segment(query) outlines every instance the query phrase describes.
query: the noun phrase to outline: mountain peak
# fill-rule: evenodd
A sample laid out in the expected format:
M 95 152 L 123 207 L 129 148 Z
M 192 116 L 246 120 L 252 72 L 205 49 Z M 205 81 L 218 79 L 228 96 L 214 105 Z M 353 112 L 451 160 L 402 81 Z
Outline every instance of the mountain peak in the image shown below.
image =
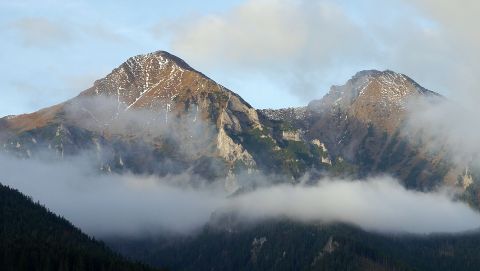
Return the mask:
M 375 77 L 389 75 L 398 76 L 402 76 L 406 77 L 404 74 L 398 73 L 388 69 L 382 71 L 374 69 L 369 69 L 371 70 L 362 70 L 356 73 L 353 77 L 353 78 L 366 77 L 364 76 L 371 77 Z
M 412 85 L 419 86 L 416 82 L 407 76 L 406 75 L 389 70 L 380 71 L 378 70 L 364 70 L 356 73 L 347 83 L 347 86 L 350 82 L 353 85 L 357 85 L 362 88 L 370 84 L 375 82 L 381 85 L 386 89 L 399 90 L 405 89 L 406 86 L 411 84 Z M 336 88 L 337 86 L 331 87 Z M 358 94 L 363 94 L 362 92 Z
M 155 59 L 155 60 L 160 62 L 161 63 L 166 63 L 170 62 L 174 64 L 180 68 L 186 70 L 195 71 L 194 69 L 183 60 L 180 58 L 166 51 L 160 50 L 154 52 L 143 54 L 137 55 L 129 58 L 124 64 L 129 66 L 133 64 L 137 63 L 142 66 L 146 64 L 147 62 L 152 60 Z
M 356 83 L 359 81 L 364 86 L 375 81 L 383 87 L 384 91 L 388 90 L 393 91 L 397 94 L 403 95 L 410 94 L 431 95 L 438 96 L 438 94 L 434 92 L 428 90 L 419 85 L 419 84 L 405 74 L 395 72 L 387 69 L 383 71 L 375 70 L 364 70 L 356 73 L 348 82 Z M 405 92 L 405 90 L 411 88 L 412 92 Z
M 375 77 L 383 75 L 381 74 L 393 73 L 395 72 L 388 70 L 386 70 L 382 71 L 374 69 L 370 69 L 372 70 L 362 70 L 356 73 L 352 78 L 352 79 L 356 78 L 371 77 Z
M 357 73 L 343 85 L 339 86 L 332 86 L 330 90 L 321 100 L 313 101 L 308 106 L 316 111 L 336 112 L 339 110 L 345 112 L 354 117 L 368 123 L 373 122 L 380 123 L 390 131 L 400 122 L 406 110 L 408 103 L 413 99 L 421 97 L 440 97 L 437 93 L 427 90 L 406 75 L 389 70 L 382 71 L 374 70 L 365 70 Z
M 168 103 L 181 96 L 190 95 L 201 92 L 223 90 L 218 84 L 203 74 L 197 71 L 181 59 L 165 51 L 157 51 L 150 53 L 144 54 L 131 57 L 105 77 L 96 81 L 93 86 L 80 94 L 80 96 L 99 96 L 114 97 L 122 107 L 131 108 L 164 109 L 164 107 L 168 107 Z
M 337 86 L 332 86 L 328 94 L 321 100 L 323 104 L 327 104 L 342 107 L 349 107 L 354 103 L 362 101 L 371 104 L 376 104 L 377 107 L 388 109 L 403 108 L 410 98 L 417 96 L 440 96 L 436 93 L 428 90 L 422 87 L 412 79 L 406 75 L 389 70 L 380 71 L 378 70 L 364 70 L 357 73 L 343 85 Z M 313 102 L 315 105 L 319 102 Z
M 196 121 L 197 117 L 204 119 L 208 118 L 215 122 L 224 117 L 224 111 L 245 113 L 249 117 L 234 118 L 234 120 L 223 120 L 218 122 L 219 127 L 225 124 L 239 126 L 239 119 L 250 124 L 258 126 L 258 117 L 254 109 L 236 94 L 194 69 L 178 57 L 164 51 L 154 52 L 130 57 L 105 77 L 95 81 L 92 87 L 82 92 L 76 97 L 64 103 L 29 114 L 0 119 L 0 127 L 9 127 L 17 131 L 24 131 L 44 126 L 55 121 L 65 121 L 65 110 L 78 109 L 87 115 L 81 117 L 69 115 L 72 121 L 77 122 L 82 118 L 93 118 L 95 123 L 105 126 L 113 119 L 117 118 L 121 112 L 137 109 L 154 113 L 155 117 L 162 115 L 166 124 L 171 116 L 179 116 L 186 112 L 192 113 L 192 121 Z M 108 120 L 99 122 L 97 114 L 100 107 L 102 111 L 101 115 Z

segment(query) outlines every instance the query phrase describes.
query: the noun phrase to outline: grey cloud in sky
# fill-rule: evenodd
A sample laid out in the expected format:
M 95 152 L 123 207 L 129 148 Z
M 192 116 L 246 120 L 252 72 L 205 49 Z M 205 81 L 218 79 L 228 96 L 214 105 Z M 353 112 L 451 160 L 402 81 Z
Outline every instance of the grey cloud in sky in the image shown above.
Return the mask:
M 40 17 L 28 17 L 17 20 L 10 25 L 20 36 L 24 45 L 28 47 L 37 46 L 43 47 L 46 46 L 50 46 L 58 44 L 63 44 L 71 42 L 73 38 L 71 32 L 60 22 L 53 21 L 49 19 Z
M 480 80 L 478 76 L 480 72 L 480 37 L 477 33 L 480 22 L 480 18 L 477 13 L 480 8 L 480 2 L 472 0 L 459 2 L 444 0 L 403 0 L 422 12 L 428 18 L 436 23 L 433 34 L 435 38 L 429 43 L 416 42 L 422 49 L 432 48 L 431 58 L 436 60 L 432 60 L 436 65 L 423 64 L 426 68 L 418 72 L 444 85 L 447 90 L 447 100 L 431 103 L 418 101 L 414 101 L 410 106 L 409 128 L 414 131 L 422 131 L 433 151 L 443 150 L 448 151 L 449 155 L 463 168 L 470 165 L 480 169 L 479 159 L 480 155 L 480 131 L 478 118 L 480 111 L 478 104 L 480 100 Z M 412 65 L 416 62 L 411 60 Z
M 477 13 L 480 9 L 480 2 L 473 0 L 467 0 L 460 2 L 444 0 L 435 1 L 431 0 L 404 0 L 415 6 L 431 19 L 438 23 L 438 27 L 442 33 L 442 38 L 441 42 L 448 44 L 449 50 L 440 55 L 444 60 L 442 64 L 448 69 L 449 73 L 444 75 L 447 79 L 445 83 L 448 84 L 451 98 L 471 108 L 475 108 L 480 100 L 479 78 L 480 68 L 480 37 L 478 34 L 478 25 L 480 25 L 480 18 Z M 431 73 L 436 74 L 437 67 L 432 67 Z M 438 80 L 442 80 L 440 75 Z
M 103 23 L 77 23 L 67 20 L 54 20 L 44 17 L 24 17 L 13 22 L 9 25 L 19 36 L 23 44 L 27 47 L 49 47 L 61 45 L 72 45 L 83 39 L 93 39 L 99 41 L 114 43 L 124 43 L 129 42 L 128 38 L 112 28 Z

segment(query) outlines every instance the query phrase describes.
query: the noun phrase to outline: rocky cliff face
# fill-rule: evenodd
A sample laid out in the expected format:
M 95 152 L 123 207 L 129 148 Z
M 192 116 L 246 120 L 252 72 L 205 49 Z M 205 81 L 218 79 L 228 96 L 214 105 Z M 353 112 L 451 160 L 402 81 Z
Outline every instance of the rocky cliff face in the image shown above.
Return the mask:
M 155 165 L 159 161 L 169 161 L 175 164 L 174 171 L 191 170 L 207 178 L 214 178 L 225 175 L 237 162 L 241 162 L 249 168 L 255 168 L 255 162 L 251 154 L 231 137 L 232 133 L 237 134 L 250 129 L 262 129 L 257 113 L 252 107 L 237 95 L 192 68 L 182 60 L 166 52 L 161 51 L 130 58 L 104 78 L 96 81 L 93 86 L 67 102 L 30 114 L 8 117 L 1 120 L 4 150 L 30 156 L 42 146 L 54 150 L 62 155 L 77 153 L 85 149 L 94 149 L 100 158 L 103 170 L 123 169 L 141 172 L 168 174 L 167 166 L 159 168 Z M 135 162 L 135 154 L 141 156 L 142 163 Z M 216 168 L 215 172 L 212 176 L 211 167 Z
M 29 114 L 7 117 L 0 120 L 2 146 L 4 151 L 11 152 L 24 157 L 31 157 L 47 149 L 57 154 L 57 158 L 80 153 L 86 150 L 93 151 L 99 168 L 104 171 L 131 171 L 135 173 L 164 175 L 188 172 L 193 176 L 209 180 L 225 179 L 226 185 L 230 189 L 237 187 L 235 176 L 239 173 L 260 171 L 285 174 L 287 179 L 300 177 L 310 166 L 323 167 L 316 145 L 301 141 L 299 133 L 281 130 L 280 122 L 267 120 L 239 96 L 192 68 L 182 60 L 166 52 L 158 52 L 132 57 L 76 97 L 61 104 Z M 295 138 L 281 135 L 293 133 Z
M 459 171 L 440 153 L 432 153 L 423 146 L 405 125 L 408 115 L 408 107 L 410 102 L 418 99 L 435 101 L 443 98 L 436 93 L 423 88 L 407 76 L 390 71 L 378 71 L 373 70 L 359 72 L 342 86 L 333 86 L 328 93 L 322 99 L 312 101 L 306 108 L 272 111 L 262 111 L 271 119 L 275 119 L 282 115 L 293 126 L 304 131 L 305 140 L 319 140 L 328 150 L 333 161 L 340 159 L 354 166 L 355 172 L 361 176 L 379 173 L 387 173 L 392 174 L 404 181 L 407 186 L 422 189 L 430 189 L 443 182 L 451 182 L 452 172 Z M 293 112 L 302 112 L 294 115 Z

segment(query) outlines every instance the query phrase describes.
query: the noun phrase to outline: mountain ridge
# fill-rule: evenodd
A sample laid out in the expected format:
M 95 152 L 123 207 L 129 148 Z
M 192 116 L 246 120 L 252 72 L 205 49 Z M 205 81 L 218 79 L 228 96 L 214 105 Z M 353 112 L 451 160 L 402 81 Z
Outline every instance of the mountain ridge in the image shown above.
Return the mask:
M 381 172 L 394 175 L 414 188 L 431 189 L 443 182 L 451 169 L 438 171 L 439 163 L 447 158 L 427 157 L 416 147 L 414 142 L 399 133 L 404 129 L 408 99 L 412 97 L 428 98 L 441 96 L 422 87 L 408 76 L 390 71 L 365 70 L 357 73 L 343 85 L 331 87 L 329 93 L 319 100 L 314 100 L 304 107 L 297 108 L 256 110 L 236 93 L 224 87 L 193 68 L 181 59 L 165 51 L 157 51 L 152 53 L 131 57 L 103 78 L 95 81 L 94 85 L 66 102 L 29 114 L 0 118 L 0 126 L 5 133 L 0 137 L 4 150 L 28 157 L 42 144 L 62 155 L 78 153 L 81 149 L 90 148 L 99 152 L 98 157 L 105 157 L 105 150 L 112 150 L 113 156 L 98 162 L 106 171 L 125 170 L 141 173 L 168 174 L 173 172 L 165 169 L 158 171 L 156 159 L 173 159 L 179 166 L 174 172 L 189 171 L 208 179 L 225 178 L 226 186 L 233 191 L 239 187 L 235 176 L 241 171 L 283 174 L 297 179 L 312 170 L 329 174 L 337 174 L 336 168 L 349 168 L 348 173 L 358 177 Z M 148 117 L 129 119 L 135 129 L 122 129 L 113 131 L 112 127 L 125 121 L 121 117 L 130 112 L 147 112 Z M 164 134 L 154 134 L 148 141 L 144 136 L 157 127 L 165 127 L 176 131 L 168 137 Z M 177 151 L 185 144 L 198 147 L 194 155 Z M 133 152 L 133 145 L 136 152 L 144 152 L 146 163 L 139 164 Z M 205 125 L 200 132 L 191 131 L 199 120 Z M 106 98 L 108 103 L 91 102 L 90 99 Z M 145 126 L 138 126 L 138 121 L 145 122 Z M 446 161 L 442 167 L 451 167 Z M 146 130 L 139 134 L 138 128 Z M 400 159 L 405 155 L 411 159 Z

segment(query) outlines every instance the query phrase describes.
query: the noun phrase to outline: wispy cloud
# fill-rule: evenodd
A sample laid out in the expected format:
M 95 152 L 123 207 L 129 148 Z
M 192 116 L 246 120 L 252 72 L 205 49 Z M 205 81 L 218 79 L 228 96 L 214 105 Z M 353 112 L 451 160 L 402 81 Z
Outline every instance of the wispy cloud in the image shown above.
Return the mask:
M 103 154 L 100 147 L 60 159 L 44 156 L 50 152 L 49 148 L 41 149 L 42 143 L 36 140 L 37 154 L 26 160 L 19 159 L 7 154 L 0 155 L 0 181 L 15 188 L 39 201 L 58 214 L 62 215 L 87 232 L 96 236 L 119 235 L 163 234 L 167 233 L 188 234 L 211 222 L 212 215 L 236 214 L 240 222 L 256 223 L 271 219 L 290 219 L 303 222 L 346 223 L 359 226 L 367 230 L 388 233 L 405 232 L 409 233 L 458 232 L 480 228 L 480 214 L 470 208 L 464 203 L 455 200 L 455 191 L 446 189 L 429 192 L 407 190 L 394 179 L 387 176 L 373 177 L 366 180 L 354 180 L 323 178 L 312 184 L 279 184 L 270 177 L 257 173 L 247 173 L 237 176 L 238 185 L 245 188 L 242 192 L 231 196 L 225 189 L 225 178 L 203 179 L 190 170 L 158 176 L 136 175 L 128 172 L 107 174 L 99 170 L 100 164 L 109 159 L 109 148 Z M 208 152 L 210 144 L 216 137 L 215 127 L 196 117 L 196 111 L 181 118 L 164 118 L 169 113 L 159 108 L 156 112 L 135 109 L 125 110 L 126 106 L 114 97 L 79 97 L 65 105 L 63 119 L 78 126 L 100 134 L 119 135 L 147 143 L 159 138 L 165 138 L 181 155 L 195 159 Z M 439 123 L 443 116 L 435 111 L 418 117 L 421 126 Z M 161 161 L 154 162 L 156 168 L 175 167 L 174 161 Z M 459 134 L 455 133 L 452 144 L 461 143 L 464 126 L 459 126 Z M 465 150 L 477 143 L 473 135 L 465 142 Z M 448 136 L 443 125 L 431 132 Z
M 18 32 L 22 40 L 24 45 L 28 47 L 35 46 L 41 46 L 39 47 L 50 46 L 60 44 L 70 43 L 73 38 L 71 32 L 62 24 L 58 22 L 53 21 L 46 18 L 38 17 L 31 17 L 27 18 L 23 18 L 16 21 L 11 24 L 11 27 Z
M 186 234 L 191 233 L 208 223 L 213 213 L 221 214 L 232 212 L 238 214 L 242 221 L 251 223 L 284 218 L 305 222 L 333 223 L 338 222 L 353 224 L 368 230 L 386 233 L 397 232 L 419 233 L 446 232 L 458 232 L 475 229 L 480 226 L 480 215 L 463 203 L 454 201 L 449 193 L 444 192 L 426 193 L 407 190 L 390 177 L 383 177 L 360 181 L 323 179 L 313 186 L 295 185 L 268 185 L 268 178 L 257 176 L 251 178 L 262 178 L 264 186 L 256 190 L 231 197 L 217 183 L 192 186 L 186 185 L 191 176 L 184 174 L 161 178 L 128 174 L 98 175 L 90 163 L 89 156 L 78 156 L 72 159 L 55 163 L 36 160 L 20 160 L 10 157 L 0 156 L 0 181 L 4 184 L 14 187 L 44 204 L 55 213 L 62 215 L 87 232 L 99 237 L 113 235 L 136 236 L 144 234 L 162 234 L 169 233 Z
M 442 154 L 447 160 L 459 166 L 460 171 L 457 174 L 463 174 L 466 168 L 470 166 L 474 166 L 473 170 L 480 169 L 480 162 L 478 159 L 480 156 L 480 128 L 477 124 L 480 111 L 478 107 L 473 108 L 464 106 L 464 104 L 445 99 L 436 100 L 435 102 L 423 99 L 415 99 L 410 102 L 408 109 L 408 113 L 406 131 L 414 135 L 422 141 L 427 150 Z
M 82 40 L 91 39 L 101 42 L 118 43 L 125 43 L 131 41 L 126 37 L 105 24 L 97 23 L 91 24 L 87 22 L 81 23 L 77 23 L 67 20 L 53 20 L 46 17 L 25 17 L 8 24 L 19 36 L 24 46 L 29 47 L 51 47 L 68 45 L 72 45 Z
M 322 80 L 321 74 L 338 62 L 347 61 L 355 63 L 359 56 L 368 53 L 365 49 L 368 45 L 368 39 L 337 4 L 332 1 L 282 1 L 263 0 L 259 1 L 247 1 L 227 12 L 220 14 L 213 14 L 194 19 L 183 20 L 171 25 L 174 30 L 171 45 L 174 51 L 193 62 L 208 68 L 222 67 L 239 72 L 251 71 L 260 72 L 274 80 L 287 84 L 295 94 L 307 101 L 319 91 L 317 82 Z
M 474 29 L 478 19 L 474 11 L 479 5 L 473 0 L 459 6 L 451 1 L 418 1 L 402 0 L 386 2 L 377 0 L 361 2 L 325 0 L 321 1 L 260 0 L 244 2 L 226 12 L 182 19 L 167 27 L 171 30 L 171 46 L 175 52 L 189 60 L 195 65 L 207 70 L 228 70 L 232 74 L 264 75 L 279 89 L 287 88 L 304 102 L 320 97 L 330 85 L 340 83 L 360 69 L 388 69 L 407 74 L 426 87 L 453 96 L 466 91 L 472 91 L 478 83 L 477 75 L 480 70 L 478 48 L 479 40 Z M 478 93 L 469 93 L 470 97 L 480 98 Z

